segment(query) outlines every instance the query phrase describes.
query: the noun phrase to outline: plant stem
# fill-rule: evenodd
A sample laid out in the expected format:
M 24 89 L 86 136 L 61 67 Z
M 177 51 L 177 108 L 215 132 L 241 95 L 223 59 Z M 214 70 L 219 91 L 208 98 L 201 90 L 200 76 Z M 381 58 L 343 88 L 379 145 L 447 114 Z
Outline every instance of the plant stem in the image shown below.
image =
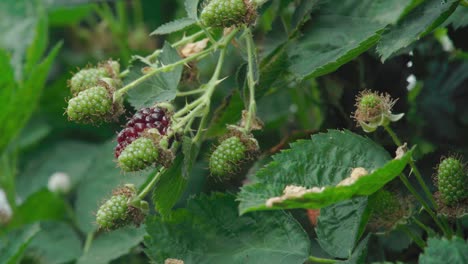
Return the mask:
M 428 187 L 423 179 L 421 174 L 419 170 L 414 162 L 412 157 L 411 156 L 409 163 L 414 173 L 419 184 L 422 188 L 425 194 L 428 198 L 435 209 L 437 208 L 437 205 L 433 197 L 433 196 Z M 402 145 L 401 141 L 396 134 L 390 127 L 389 125 L 385 125 L 384 128 L 391 137 L 392 138 L 394 142 L 398 147 Z
M 338 261 L 331 259 L 322 258 L 311 256 L 309 256 L 308 260 L 316 263 L 335 263 Z
M 130 83 L 125 86 L 114 93 L 114 101 L 116 101 L 120 99 L 124 94 L 133 88 L 137 86 L 151 77 L 156 74 L 169 71 L 178 66 L 183 65 L 187 63 L 205 56 L 212 52 L 216 47 L 217 46 L 215 46 L 210 47 L 210 48 L 186 58 L 178 61 L 174 63 L 162 66 L 163 67 L 155 68 L 153 69 L 144 75 Z
M 137 197 L 141 200 L 144 199 L 147 194 L 151 191 L 154 186 L 159 180 L 161 176 L 164 172 L 166 169 L 164 168 L 162 168 L 154 174 L 152 179 L 138 195 Z
M 174 131 L 177 131 L 183 128 L 188 124 L 192 123 L 193 119 L 201 115 L 202 117 L 201 125 L 204 126 L 206 123 L 207 119 L 205 118 L 209 113 L 210 106 L 212 94 L 213 94 L 215 89 L 220 82 L 220 79 L 219 79 L 224 62 L 227 50 L 227 46 L 237 33 L 240 30 L 235 29 L 222 39 L 222 41 L 218 42 L 220 53 L 216 67 L 216 68 L 209 82 L 202 87 L 201 90 L 204 90 L 204 94 L 198 98 L 198 99 L 187 105 L 176 113 L 174 114 L 173 118 L 177 118 L 181 117 L 176 123 L 173 128 Z M 197 141 L 201 136 L 201 132 L 197 132 Z M 203 127 L 200 127 L 198 131 L 203 130 Z M 182 117 L 187 112 L 188 114 Z
M 425 246 L 426 246 L 424 241 L 418 236 L 413 233 L 409 228 L 404 225 L 401 226 L 401 227 L 404 232 L 418 245 L 421 250 L 424 250 Z
M 444 233 L 444 234 L 448 234 L 449 233 L 442 224 L 424 199 L 421 197 L 410 183 L 408 179 L 404 174 L 400 174 L 400 178 L 403 183 L 405 186 L 421 204 L 423 207 L 433 219 L 434 221 L 437 225 Z
M 205 91 L 202 89 L 196 89 L 194 90 L 181 92 L 177 92 L 176 96 L 180 97 L 193 95 L 195 94 L 202 93 Z
M 426 232 L 429 237 L 433 231 L 423 223 L 416 218 L 414 216 L 412 219 L 414 222 L 415 223 L 422 229 Z
M 92 231 L 88 233 L 86 239 L 83 249 L 83 253 L 86 254 L 89 250 L 92 244 L 94 237 L 94 231 Z
M 251 130 L 252 123 L 256 118 L 256 110 L 255 89 L 254 68 L 255 53 L 253 37 L 250 28 L 246 28 L 246 39 L 248 58 L 248 67 L 247 80 L 249 91 L 249 106 L 248 110 L 247 119 L 245 123 L 245 128 L 246 132 Z

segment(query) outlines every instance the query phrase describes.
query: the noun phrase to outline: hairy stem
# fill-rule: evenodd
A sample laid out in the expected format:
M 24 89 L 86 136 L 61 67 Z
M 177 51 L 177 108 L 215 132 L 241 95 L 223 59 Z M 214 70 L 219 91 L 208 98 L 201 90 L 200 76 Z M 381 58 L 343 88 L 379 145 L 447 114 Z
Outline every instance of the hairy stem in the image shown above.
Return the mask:
M 431 203 L 434 208 L 437 208 L 437 205 L 433 197 L 433 196 L 425 182 L 419 170 L 414 162 L 412 156 L 409 162 L 409 163 L 414 173 L 419 184 L 422 188 L 426 196 L 427 196 Z M 392 138 L 394 142 L 398 147 L 402 145 L 401 141 L 396 134 L 390 127 L 391 126 L 387 125 L 383 127 L 391 137 Z
M 256 111 L 255 88 L 256 83 L 254 77 L 254 61 L 256 57 L 255 54 L 253 37 L 251 31 L 248 27 L 246 30 L 246 39 L 248 58 L 248 67 L 247 80 L 249 91 L 249 105 L 248 110 L 247 119 L 245 123 L 245 131 L 247 132 L 251 130 L 252 124 L 256 117 Z

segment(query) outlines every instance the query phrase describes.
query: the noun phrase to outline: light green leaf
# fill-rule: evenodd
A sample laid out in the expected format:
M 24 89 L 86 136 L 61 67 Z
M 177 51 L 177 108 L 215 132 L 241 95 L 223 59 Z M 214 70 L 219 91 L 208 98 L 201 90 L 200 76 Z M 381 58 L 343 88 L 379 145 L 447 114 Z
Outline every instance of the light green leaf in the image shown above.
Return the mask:
M 61 222 L 43 222 L 41 225 L 41 230 L 31 242 L 28 252 L 30 251 L 34 256 L 37 256 L 46 263 L 51 264 L 58 264 L 73 261 L 81 255 L 81 240 L 77 233 L 68 224 Z
M 463 264 L 468 263 L 468 242 L 459 237 L 455 237 L 450 240 L 445 239 L 447 238 L 438 239 L 440 238 L 429 238 L 427 247 L 425 249 L 423 254 L 419 258 L 419 264 L 438 264 L 442 263 L 459 264 Z
M 135 184 L 138 188 L 146 179 L 146 172 L 131 173 L 123 174 L 117 166 L 112 158 L 115 145 L 115 141 L 110 141 L 100 146 L 96 155 L 92 155 L 93 163 L 87 169 L 86 173 L 80 182 L 77 188 L 77 198 L 75 203 L 77 219 L 77 223 L 79 227 L 84 233 L 88 233 L 96 229 L 94 212 L 96 212 L 101 203 L 111 196 L 113 189 L 126 183 Z
M 72 185 L 76 185 L 88 172 L 88 168 L 94 159 L 96 148 L 94 145 L 82 142 L 70 141 L 61 141 L 52 146 L 37 153 L 35 159 L 30 161 L 17 177 L 17 192 L 22 199 L 26 199 L 31 194 L 42 188 L 47 187 L 48 180 L 51 175 L 57 172 L 62 172 L 69 175 Z
M 34 66 L 28 74 L 28 78 L 21 83 L 21 85 L 12 82 L 11 75 L 11 66 L 4 67 L 6 76 L 0 79 L 2 85 L 5 84 L 0 91 L 0 105 L 2 105 L 2 111 L 0 111 L 0 122 L 3 126 L 0 126 L 0 151 L 1 153 L 10 141 L 17 136 L 17 135 L 27 122 L 35 108 L 38 102 L 47 78 L 48 73 L 53 61 L 61 46 L 60 42 L 54 47 L 46 58 L 39 64 Z M 2 66 L 8 64 L 2 61 L 8 57 L 0 53 L 0 63 Z
M 36 26 L 40 17 L 42 14 L 42 3 L 38 0 L 4 0 L 0 2 L 0 17 L 2 17 L 0 24 L 0 32 L 2 32 L 2 36 L 0 39 L 0 48 L 10 51 L 12 55 L 11 60 L 13 66 L 15 70 L 15 76 L 17 80 L 23 79 L 23 63 L 28 46 L 34 41 Z
M 185 0 L 184 4 L 186 12 L 187 12 L 188 17 L 195 20 L 197 19 L 197 15 L 199 0 Z
M 93 240 L 91 247 L 87 253 L 86 253 L 78 259 L 77 264 L 105 264 L 126 254 L 130 253 L 131 249 L 139 244 L 143 239 L 145 232 L 144 228 L 140 228 L 126 227 L 110 232 L 102 234 Z
M 367 206 L 367 197 L 360 197 L 353 199 L 344 201 L 322 209 L 321 208 L 316 229 L 317 239 L 322 249 L 332 256 L 339 258 L 348 258 L 351 254 L 356 243 L 360 236 L 360 228 L 367 218 L 363 216 Z
M 290 64 L 289 70 L 299 78 L 316 77 L 334 71 L 344 64 L 351 60 L 375 45 L 380 38 L 380 34 L 387 25 L 396 22 L 402 11 L 406 6 L 406 1 L 394 0 L 384 0 L 376 1 L 372 0 L 358 1 L 350 0 L 342 1 L 338 4 L 332 0 L 322 1 L 317 13 L 312 16 L 311 24 L 303 33 L 303 37 L 289 47 L 288 52 Z
M 405 166 L 409 156 L 408 154 L 401 159 L 388 162 L 391 158 L 383 148 L 369 139 L 347 131 L 331 130 L 327 133 L 322 133 L 312 136 L 311 140 L 302 140 L 292 144 L 290 149 L 273 156 L 273 161 L 264 168 L 258 171 L 256 176 L 257 182 L 251 185 L 244 186 L 237 197 L 241 201 L 239 209 L 241 213 L 258 210 L 266 210 L 284 208 L 319 208 L 359 195 L 370 195 L 396 176 Z M 304 200 L 298 199 L 287 200 L 272 208 L 267 207 L 266 203 L 269 198 L 282 196 L 284 188 L 290 185 L 300 186 L 305 188 L 320 187 L 327 187 L 321 192 L 309 192 L 305 194 Z M 363 168 L 371 174 L 360 178 L 353 184 L 346 186 L 333 187 L 349 176 L 354 168 Z M 333 199 L 330 203 L 328 199 Z
M 30 196 L 18 207 L 13 216 L 13 220 L 11 221 L 10 228 L 32 223 L 39 221 L 46 220 L 64 220 L 67 216 L 67 206 L 65 202 L 61 196 L 55 193 L 50 192 L 47 190 L 40 190 Z
M 31 240 L 40 230 L 39 224 L 34 224 L 29 226 L 28 226 L 21 229 L 12 231 L 5 236 L 0 238 L 0 263 L 10 264 L 14 264 L 19 262 L 22 254 L 29 244 Z
M 182 169 L 184 157 L 180 156 L 176 158 L 176 159 L 169 169 L 161 175 L 161 177 L 156 186 L 153 192 L 153 201 L 155 205 L 155 209 L 164 217 L 166 217 L 170 215 L 172 207 L 175 205 L 182 195 L 185 189 L 187 182 L 187 178 L 183 177 Z
M 145 237 L 146 253 L 154 262 L 163 263 L 166 258 L 174 258 L 183 260 L 185 264 L 222 263 L 228 264 L 232 263 L 281 264 L 302 264 L 308 258 L 310 251 L 310 243 L 307 235 L 295 219 L 285 212 L 271 212 L 255 213 L 239 217 L 237 211 L 237 204 L 231 195 L 215 194 L 209 197 L 203 196 L 189 201 L 187 208 L 175 211 L 171 219 L 164 221 L 159 217 L 155 216 L 148 219 L 147 224 L 148 236 Z
M 167 23 L 160 26 L 150 34 L 153 35 L 161 35 L 168 34 L 182 30 L 196 23 L 196 20 L 192 18 L 182 18 Z
M 458 4 L 458 0 L 446 0 L 442 1 L 438 0 L 428 0 L 414 8 L 406 17 L 395 26 L 385 33 L 382 38 L 377 47 L 377 51 L 381 56 L 382 61 L 384 61 L 396 52 L 410 44 L 426 34 L 430 32 L 446 20 L 454 11 Z
M 176 96 L 177 89 L 181 76 L 183 68 L 182 66 L 177 66 L 172 71 L 160 73 L 153 76 L 128 92 L 128 97 L 129 95 L 128 101 L 137 109 L 144 107 L 148 107 L 152 106 L 156 103 L 160 102 L 173 100 Z M 180 58 L 177 52 L 170 44 L 166 42 L 163 48 L 162 55 L 161 53 L 159 62 L 151 67 L 159 67 L 162 65 L 167 65 L 178 61 Z M 141 67 L 133 67 L 133 68 L 128 78 L 130 82 L 140 77 L 141 77 Z

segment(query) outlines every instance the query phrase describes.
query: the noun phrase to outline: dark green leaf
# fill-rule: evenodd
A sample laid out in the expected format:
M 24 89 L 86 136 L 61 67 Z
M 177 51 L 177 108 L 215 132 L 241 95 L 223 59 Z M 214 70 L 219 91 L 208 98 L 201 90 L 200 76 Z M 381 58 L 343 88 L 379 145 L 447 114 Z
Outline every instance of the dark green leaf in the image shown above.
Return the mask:
M 102 234 L 94 240 L 93 239 L 92 245 L 88 252 L 79 258 L 77 264 L 106 264 L 115 259 L 119 258 L 119 257 L 129 253 L 133 247 L 137 246 L 143 239 L 145 232 L 144 228 L 136 228 L 126 227 L 118 230 Z
M 147 224 L 148 236 L 145 237 L 146 253 L 156 262 L 163 263 L 165 259 L 170 258 L 182 259 L 186 264 L 195 263 L 199 264 L 206 263 L 254 263 L 259 264 L 264 263 L 273 264 L 278 263 L 289 264 L 298 263 L 302 264 L 309 257 L 310 245 L 308 237 L 299 224 L 287 212 L 271 212 L 255 213 L 239 217 L 237 211 L 237 204 L 232 196 L 220 194 L 215 194 L 210 197 L 203 196 L 188 202 L 187 209 L 176 210 L 171 219 L 164 221 L 159 217 L 154 216 L 148 219 Z
M 353 254 L 351 256 L 348 260 L 342 262 L 342 263 L 347 264 L 355 264 L 366 263 L 366 259 L 368 250 L 368 244 L 370 236 L 371 235 L 369 235 L 364 238 L 354 250 Z
M 129 96 L 128 101 L 137 109 L 144 107 L 148 107 L 152 106 L 156 103 L 160 102 L 173 100 L 176 96 L 177 89 L 181 76 L 183 68 L 182 66 L 178 66 L 171 71 L 157 74 L 136 87 L 129 91 L 128 96 Z M 158 64 L 152 65 L 154 67 L 159 67 L 162 65 L 168 65 L 178 61 L 180 58 L 177 52 L 167 41 L 165 44 Z M 141 67 L 134 67 L 131 72 L 130 76 L 128 78 L 130 82 L 142 76 L 141 75 Z
M 182 171 L 184 157 L 178 156 L 174 162 L 168 170 L 162 174 L 153 192 L 153 201 L 155 205 L 155 209 L 164 217 L 166 217 L 170 215 L 172 207 L 177 203 L 184 191 L 187 183 L 187 178 L 183 177 Z
M 320 211 L 320 215 L 318 219 L 318 223 L 316 228 L 317 238 L 320 245 L 328 254 L 338 258 L 348 258 L 351 254 L 356 243 L 360 236 L 360 227 L 363 220 L 363 215 L 366 209 L 367 203 L 367 197 L 361 197 L 350 200 L 347 200 L 322 209 Z
M 459 237 L 455 237 L 450 240 L 445 239 L 447 238 L 438 239 L 440 238 L 429 238 L 427 247 L 425 249 L 423 254 L 419 258 L 419 264 L 438 264 L 442 263 L 459 264 L 463 264 L 468 263 L 468 243 Z
M 40 230 L 39 224 L 34 224 L 23 228 L 19 230 L 15 230 L 9 233 L 5 237 L 1 237 L 0 242 L 0 263 L 10 264 L 14 264 L 19 262 L 22 254 L 29 244 L 31 240 Z
M 161 35 L 168 34 L 182 30 L 192 25 L 196 22 L 196 20 L 192 18 L 180 18 L 182 19 L 175 20 L 162 25 L 152 32 L 151 35 Z
M 318 208 L 331 204 L 321 198 L 335 197 L 335 202 L 352 197 L 354 195 L 368 195 L 380 188 L 393 177 L 394 172 L 403 168 L 407 161 L 407 155 L 405 159 L 392 161 L 387 164 L 388 168 L 382 168 L 390 159 L 388 153 L 380 146 L 367 138 L 345 131 L 331 130 L 327 133 L 322 133 L 312 136 L 311 140 L 302 140 L 292 144 L 290 149 L 273 156 L 273 162 L 257 172 L 257 182 L 242 188 L 238 196 L 241 203 L 239 208 L 241 213 L 257 210 L 264 210 L 273 209 L 266 206 L 266 202 L 269 198 L 281 196 L 286 186 L 291 185 L 301 186 L 307 188 L 333 186 L 349 176 L 353 168 L 362 167 L 372 174 L 367 176 L 379 175 L 386 182 L 376 185 L 372 177 L 361 177 L 358 182 L 362 181 L 365 186 L 374 186 L 371 190 L 367 191 L 353 185 L 327 188 L 321 193 L 307 193 L 306 195 L 321 197 L 317 200 L 308 200 L 312 203 L 301 203 L 300 198 L 295 202 L 286 202 L 284 208 Z M 338 198 L 345 193 L 349 193 L 342 198 Z M 334 190 L 339 190 L 335 196 Z
M 197 158 L 200 151 L 201 146 L 201 142 L 193 142 L 192 138 L 190 137 L 185 136 L 183 139 L 182 146 L 182 150 L 184 155 L 184 159 L 182 169 L 182 176 L 186 179 L 188 179 L 191 172 L 194 164 Z
M 442 1 L 438 0 L 428 0 L 418 6 L 408 14 L 405 18 L 383 35 L 382 39 L 378 45 L 377 50 L 383 61 L 399 50 L 407 46 L 421 37 L 430 32 L 446 20 L 452 13 L 458 5 L 458 0 L 446 0 Z
M 33 255 L 39 257 L 44 263 L 53 264 L 58 264 L 73 261 L 81 255 L 81 241 L 78 235 L 68 224 L 61 222 L 45 222 L 41 224 L 41 230 L 31 242 L 29 249 Z
M 316 77 L 334 71 L 344 64 L 361 54 L 377 43 L 380 38 L 380 33 L 388 24 L 396 21 L 401 14 L 397 11 L 404 8 L 405 4 L 398 0 L 384 1 L 375 1 L 371 0 L 361 1 L 351 1 L 353 0 L 341 1 L 338 6 L 335 1 L 330 0 L 321 2 L 318 14 L 312 16 L 311 25 L 303 33 L 304 36 L 295 43 L 290 46 L 288 51 L 290 63 L 289 70 L 299 78 L 312 77 Z

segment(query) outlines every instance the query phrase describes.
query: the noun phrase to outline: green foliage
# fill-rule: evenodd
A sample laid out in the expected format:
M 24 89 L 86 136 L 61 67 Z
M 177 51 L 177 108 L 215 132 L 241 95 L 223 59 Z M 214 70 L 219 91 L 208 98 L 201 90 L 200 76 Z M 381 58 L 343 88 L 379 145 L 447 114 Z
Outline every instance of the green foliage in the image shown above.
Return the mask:
M 154 261 L 163 262 L 167 258 L 183 259 L 185 263 L 247 263 L 297 263 L 302 263 L 307 259 L 310 249 L 310 244 L 307 236 L 297 222 L 287 212 L 255 213 L 239 217 L 237 211 L 237 204 L 232 195 L 214 194 L 210 196 L 203 196 L 189 201 L 187 207 L 174 212 L 172 218 L 165 220 L 156 216 L 151 217 L 147 222 L 147 230 L 148 234 L 145 238 L 145 244 L 148 248 L 147 253 Z
M 436 186 L 428 185 L 441 156 L 453 154 L 465 161 L 467 154 L 467 77 L 467 0 L 342 0 L 251 0 L 175 0 L 91 1 L 37 0 L 5 0 L 0 3 L 0 153 L 0 263 L 165 263 L 169 258 L 191 263 L 362 263 L 391 260 L 400 263 L 466 263 L 466 199 L 457 197 L 457 207 L 443 205 L 443 194 L 431 195 Z M 372 130 L 365 120 L 367 137 L 361 136 L 363 128 L 354 124 L 360 114 L 369 114 L 379 102 L 355 99 L 363 91 L 388 95 Z M 113 123 L 84 125 L 67 121 L 66 104 L 71 101 L 72 117 L 96 112 Z M 123 69 L 72 77 L 74 71 L 113 58 Z M 115 80 L 107 96 L 97 96 L 85 90 L 105 76 Z M 131 146 L 142 133 L 159 142 L 157 159 L 153 143 L 137 150 Z M 144 114 L 139 110 L 156 105 L 171 105 L 163 119 L 154 112 Z M 53 192 L 56 183 L 58 172 L 71 187 L 68 192 Z M 218 147 L 216 143 L 234 136 L 242 141 Z M 124 173 L 157 163 L 165 164 L 146 171 Z M 211 171 L 232 173 L 232 177 L 210 177 Z M 116 138 L 116 133 L 125 122 L 132 124 Z M 391 107 L 405 117 L 396 123 Z M 455 184 L 442 181 L 443 189 L 451 191 Z M 397 200 L 384 190 L 398 191 Z M 133 184 L 131 195 L 122 188 Z M 418 202 L 424 210 L 410 210 Z M 446 168 L 445 177 L 456 175 Z M 140 227 L 123 227 L 130 222 Z M 160 142 L 157 130 L 164 135 Z M 403 196 L 405 186 L 410 192 Z M 390 155 L 398 147 L 396 156 Z
M 105 264 L 122 256 L 129 253 L 131 249 L 139 244 L 142 240 L 145 232 L 143 228 L 134 228 L 126 227 L 110 233 L 105 233 L 97 237 L 93 242 L 89 250 L 80 257 L 77 262 L 79 264 L 86 264 L 90 263 L 97 264 Z
M 160 102 L 173 100 L 176 96 L 177 89 L 182 73 L 182 66 L 176 66 L 172 71 L 166 72 L 153 76 L 147 81 L 139 85 L 134 89 L 129 92 L 129 97 L 128 101 L 137 109 L 144 107 L 152 107 L 155 103 Z M 161 65 L 167 65 L 178 61 L 180 58 L 177 52 L 170 44 L 166 42 L 163 48 L 158 61 L 156 64 L 145 65 L 144 67 L 154 67 L 156 68 Z M 142 68 L 137 67 L 132 69 L 131 74 L 128 78 L 129 82 L 141 77 L 141 72 Z
M 300 141 L 291 145 L 291 149 L 273 156 L 274 161 L 257 173 L 256 178 L 257 182 L 247 186 L 243 187 L 239 195 L 240 205 L 240 212 L 244 213 L 255 210 L 266 210 L 271 209 L 265 204 L 269 198 L 281 196 L 286 186 L 290 185 L 301 186 L 306 188 L 319 187 L 326 187 L 323 191 L 306 193 L 294 199 L 287 199 L 275 208 L 320 208 L 341 200 L 348 199 L 355 195 L 370 195 L 399 174 L 407 163 L 410 156 L 408 153 L 404 158 L 387 162 L 391 159 L 385 150 L 370 140 L 347 131 L 330 130 L 329 132 L 315 135 L 309 140 Z M 352 168 L 365 168 L 371 174 L 361 177 L 353 185 L 332 187 L 351 175 Z
M 419 38 L 430 32 L 446 20 L 458 5 L 458 0 L 446 0 L 442 1 L 438 0 L 429 0 L 416 7 L 394 27 L 390 27 L 389 31 L 385 32 L 380 43 L 378 44 L 377 49 L 378 53 L 380 54 L 383 61 L 390 57 L 394 53 L 407 46 Z
M 182 19 L 175 20 L 162 25 L 150 34 L 153 35 L 163 35 L 168 34 L 182 30 L 192 25 L 197 21 L 191 18 L 180 18 Z
M 82 253 L 80 237 L 72 227 L 67 224 L 62 222 L 51 221 L 41 223 L 41 231 L 32 239 L 30 246 L 31 255 L 39 256 L 44 262 L 52 264 L 61 263 L 72 261 L 79 257 Z
M 8 234 L 8 236 L 4 237 L 0 240 L 0 249 L 2 253 L 0 256 L 0 263 L 13 264 L 19 262 L 22 254 L 26 248 L 33 238 L 40 230 L 39 224 L 32 224 L 20 230 L 16 230 Z
M 183 176 L 183 162 L 184 158 L 178 156 L 170 168 L 162 174 L 154 189 L 152 197 L 156 210 L 164 217 L 170 216 L 171 210 L 174 205 L 175 205 L 182 195 L 185 188 L 187 184 L 187 178 Z
M 468 260 L 468 243 L 460 238 L 456 237 L 451 240 L 436 238 L 430 238 L 428 241 L 428 245 L 423 254 L 419 258 L 419 263 L 424 264 L 448 263 L 459 264 L 466 263 Z

